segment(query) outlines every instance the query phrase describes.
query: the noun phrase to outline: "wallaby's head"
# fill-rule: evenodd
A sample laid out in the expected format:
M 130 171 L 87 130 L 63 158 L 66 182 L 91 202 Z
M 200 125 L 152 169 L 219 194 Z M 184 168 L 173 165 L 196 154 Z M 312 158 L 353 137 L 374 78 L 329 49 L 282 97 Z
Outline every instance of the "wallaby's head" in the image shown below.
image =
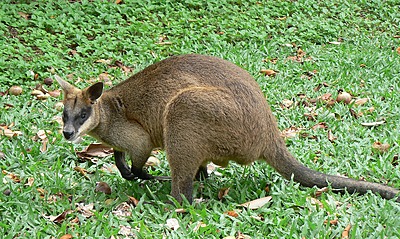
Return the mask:
M 101 96 L 103 91 L 103 83 L 99 82 L 92 85 L 82 90 L 75 87 L 63 79 L 56 75 L 55 78 L 60 85 L 64 92 L 64 107 L 62 119 L 64 124 L 63 129 L 63 134 L 66 139 L 70 141 L 76 141 L 83 135 L 94 129 L 99 123 L 99 112 L 97 103 Z

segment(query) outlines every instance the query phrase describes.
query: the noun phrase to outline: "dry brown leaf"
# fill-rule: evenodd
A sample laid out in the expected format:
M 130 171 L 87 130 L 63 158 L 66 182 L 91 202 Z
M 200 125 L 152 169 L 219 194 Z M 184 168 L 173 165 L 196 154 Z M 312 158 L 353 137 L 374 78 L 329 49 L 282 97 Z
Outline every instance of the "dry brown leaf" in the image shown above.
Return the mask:
M 127 236 L 124 238 L 136 238 L 136 236 L 131 226 L 127 226 L 121 225 L 118 234 L 119 235 Z
M 328 187 L 324 187 L 319 189 L 315 192 L 315 197 L 319 197 L 324 193 L 329 191 Z
M 354 105 L 356 105 L 360 106 L 366 103 L 366 101 L 367 103 L 369 99 L 367 98 L 363 98 L 355 100 Z
M 224 213 L 227 214 L 229 216 L 237 218 L 239 215 L 237 212 L 232 210 L 233 211 L 228 211 Z
M 93 157 L 105 157 L 112 154 L 113 153 L 113 149 L 110 147 L 103 144 L 93 143 L 95 144 L 90 144 L 87 148 L 81 151 L 77 151 L 76 153 L 79 158 L 89 160 Z
M 311 205 L 313 205 L 317 206 L 322 209 L 323 208 L 325 207 L 323 206 L 322 202 L 315 198 L 311 197 L 310 197 L 306 199 L 309 201 L 310 201 Z
M 296 137 L 297 134 L 303 130 L 303 128 L 300 128 L 293 126 L 292 127 L 285 129 L 281 132 L 281 136 L 285 138 L 291 138 Z
M 12 180 L 12 181 L 16 183 L 20 183 L 21 180 L 20 180 L 19 176 L 13 173 L 9 172 L 5 170 L 2 170 L 2 173 L 6 176 L 3 179 L 3 183 L 6 184 L 7 184 L 6 178 L 8 178 Z
M 259 71 L 261 72 L 259 73 L 265 74 L 267 76 L 274 76 L 278 73 L 277 72 L 271 69 L 263 69 Z
M 397 53 L 400 54 L 400 48 L 399 46 L 396 50 Z
M 281 104 L 281 108 L 284 109 L 288 109 L 292 106 L 294 102 L 293 101 L 288 99 L 284 99 Z
M 62 236 L 61 235 L 60 239 L 70 239 L 74 237 L 70 234 L 66 234 Z
M 44 189 L 42 188 L 38 188 L 36 189 L 40 196 L 43 196 L 41 197 L 45 196 L 46 193 L 47 195 L 47 191 Z
M 328 130 L 328 140 L 332 143 L 338 138 L 334 136 L 331 130 Z
M 224 188 L 220 189 L 218 195 L 218 199 L 221 200 L 227 195 L 230 189 L 229 186 L 228 188 Z
M 205 227 L 208 225 L 204 223 L 200 221 L 199 223 L 198 221 L 194 229 L 192 230 L 195 232 L 197 232 L 201 227 Z
M 334 219 L 329 221 L 327 219 L 326 221 L 325 219 L 324 224 L 328 224 L 329 222 L 329 225 L 337 225 L 338 223 L 338 219 Z
M 352 225 L 350 224 L 348 224 L 342 233 L 342 237 L 340 238 L 344 239 L 348 239 L 349 237 L 349 233 L 351 229 Z
M 86 218 L 88 218 L 94 215 L 93 210 L 94 212 L 94 204 L 92 203 L 89 204 L 79 203 L 74 204 L 77 206 L 76 211 L 78 211 L 83 216 Z
M 332 95 L 331 93 L 326 93 L 321 96 L 316 99 L 319 99 L 326 102 L 330 100 Z
M 126 202 L 123 202 L 115 208 L 112 212 L 115 215 L 119 217 L 128 217 L 132 215 L 132 206 Z
M 88 173 L 87 170 L 78 166 L 77 166 L 73 168 L 75 169 L 74 170 L 77 172 L 78 172 L 83 176 L 88 179 L 90 178 L 86 175 Z
M 98 182 L 96 183 L 95 192 L 102 192 L 106 194 L 111 194 L 112 192 L 112 191 L 109 185 L 105 182 Z
M 0 126 L 0 135 L 3 135 L 10 138 L 17 136 L 23 135 L 21 131 L 16 131 L 10 130 L 8 126 Z
M 313 126 L 312 127 L 313 130 L 320 129 L 327 129 L 328 127 L 326 124 L 326 122 L 321 122 Z
M 72 213 L 72 210 L 67 210 L 62 213 L 56 216 L 49 216 L 43 215 L 43 217 L 44 217 L 52 222 L 57 223 L 62 223 L 65 219 L 68 214 Z
M 269 202 L 270 202 L 272 198 L 271 196 L 266 196 L 268 197 L 265 197 L 254 200 L 241 204 L 239 205 L 245 207 L 249 209 L 257 209 L 263 206 Z
M 183 208 L 179 208 L 175 209 L 176 214 L 177 213 L 181 213 L 180 214 L 186 213 L 186 210 Z
M 27 182 L 23 185 L 30 187 L 32 186 L 35 180 L 33 177 L 29 177 L 27 180 Z
M 374 142 L 372 146 L 372 148 L 376 150 L 381 153 L 387 152 L 389 150 L 390 146 L 388 143 Z
M 51 97 L 56 98 L 57 98 L 61 95 L 61 91 L 59 90 L 52 90 L 54 91 L 49 91 L 48 93 Z
M 129 203 L 134 206 L 136 207 L 138 205 L 139 201 L 139 200 L 132 196 L 128 196 L 129 199 L 128 202 Z
M 127 74 L 132 72 L 133 70 L 132 68 L 125 65 L 124 65 L 122 61 L 117 61 L 119 60 L 115 61 L 115 65 L 120 68 L 121 68 L 124 73 Z
M 30 18 L 30 14 L 22 12 L 18 12 L 19 15 L 26 20 L 29 20 Z

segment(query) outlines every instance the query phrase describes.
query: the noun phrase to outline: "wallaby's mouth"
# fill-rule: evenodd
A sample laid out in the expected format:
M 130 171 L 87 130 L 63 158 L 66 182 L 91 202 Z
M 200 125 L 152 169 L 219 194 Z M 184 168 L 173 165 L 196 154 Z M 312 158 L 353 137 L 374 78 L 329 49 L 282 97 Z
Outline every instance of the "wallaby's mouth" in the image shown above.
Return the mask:
M 82 137 L 80 137 L 78 133 L 73 132 L 63 131 L 64 138 L 68 141 L 69 141 L 73 143 L 80 143 L 82 141 Z

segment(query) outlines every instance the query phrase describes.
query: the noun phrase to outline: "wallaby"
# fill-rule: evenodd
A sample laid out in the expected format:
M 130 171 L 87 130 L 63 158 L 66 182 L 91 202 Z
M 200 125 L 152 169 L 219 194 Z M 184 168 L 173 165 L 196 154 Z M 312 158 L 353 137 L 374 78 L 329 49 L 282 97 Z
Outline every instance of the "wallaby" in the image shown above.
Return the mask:
M 384 185 L 325 174 L 309 169 L 297 161 L 288 150 L 281 136 L 275 119 L 258 84 L 249 73 L 232 63 L 216 57 L 191 54 L 167 58 L 148 67 L 108 90 L 103 92 L 103 83 L 99 82 L 82 90 L 78 89 L 59 77 L 55 76 L 65 93 L 63 117 L 63 134 L 67 140 L 73 141 L 84 134 L 88 134 L 114 148 L 116 164 L 123 178 L 130 180 L 137 178 L 144 179 L 152 179 L 150 175 L 142 169 L 153 148 L 161 148 L 165 149 L 171 171 L 172 185 L 172 195 L 178 202 L 182 202 L 182 195 L 192 203 L 194 178 L 206 174 L 206 164 L 211 161 L 217 165 L 226 166 L 230 160 L 245 165 L 260 159 L 264 160 L 278 171 L 284 178 L 293 180 L 307 187 L 325 187 L 329 185 L 333 188 L 362 194 L 371 191 L 379 194 L 386 199 L 394 199 L 400 190 Z M 129 155 L 132 162 L 131 170 L 125 161 L 125 152 Z M 395 201 L 400 202 L 400 196 Z

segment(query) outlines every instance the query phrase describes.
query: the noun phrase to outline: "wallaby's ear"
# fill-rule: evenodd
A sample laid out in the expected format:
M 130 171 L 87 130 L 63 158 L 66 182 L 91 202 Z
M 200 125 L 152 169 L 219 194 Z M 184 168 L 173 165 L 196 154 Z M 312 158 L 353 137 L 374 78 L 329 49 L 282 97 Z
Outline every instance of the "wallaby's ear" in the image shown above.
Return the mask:
M 87 98 L 88 99 L 93 103 L 102 95 L 103 89 L 103 84 L 102 82 L 98 82 L 89 87 L 84 90 L 84 94 Z
M 66 92 L 74 91 L 75 87 L 57 75 L 54 76 L 54 77 L 60 85 L 62 89 Z

